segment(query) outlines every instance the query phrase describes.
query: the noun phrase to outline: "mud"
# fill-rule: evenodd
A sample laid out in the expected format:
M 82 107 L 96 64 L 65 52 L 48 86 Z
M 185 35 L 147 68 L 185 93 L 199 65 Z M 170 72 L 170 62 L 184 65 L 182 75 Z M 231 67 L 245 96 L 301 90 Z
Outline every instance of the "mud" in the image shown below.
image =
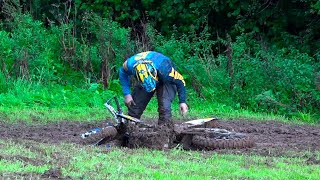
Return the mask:
M 61 169 L 59 168 L 52 168 L 46 171 L 41 175 L 41 179 L 71 179 L 73 178 L 66 176 L 68 177 L 63 176 L 62 173 Z
M 295 152 L 310 151 L 308 152 L 320 151 L 320 125 L 313 126 L 309 125 L 295 125 L 273 121 L 266 121 L 262 122 L 243 120 L 237 120 L 235 121 L 221 121 L 218 123 L 218 127 L 239 132 L 245 133 L 252 137 L 256 144 L 253 148 L 240 150 L 240 153 L 246 152 L 249 153 L 255 153 L 261 155 L 276 156 L 287 155 L 291 156 L 295 156 Z M 227 152 L 239 152 L 239 150 L 231 150 L 233 151 L 224 150 Z
M 299 153 L 307 151 L 310 152 L 320 151 L 320 125 L 313 126 L 311 125 L 293 125 L 275 121 L 264 121 L 234 120 L 229 120 L 227 121 L 218 121 L 218 127 L 220 128 L 245 133 L 254 139 L 256 144 L 253 148 L 230 150 L 216 150 L 216 152 L 223 153 L 243 153 L 256 154 L 270 156 L 282 156 L 280 155 L 294 156 Z M 24 123 L 9 124 L 2 121 L 0 121 L 0 139 L 8 139 L 16 141 L 23 140 L 30 140 L 37 142 L 53 144 L 67 142 L 79 144 L 84 144 L 82 139 L 80 138 L 80 134 L 97 127 L 102 127 L 107 124 L 104 122 L 82 122 L 66 121 L 44 125 L 28 125 Z M 172 137 L 168 136 L 169 132 L 165 129 L 160 128 L 152 130 L 144 131 L 140 130 L 135 131 L 133 128 L 130 133 L 131 140 L 128 146 L 133 147 L 144 147 L 158 149 L 164 149 L 167 143 Z M 319 160 L 310 155 L 308 163 L 313 164 L 319 164 Z M 178 124 L 182 122 L 174 122 Z
M 72 143 L 83 144 L 82 140 L 79 135 L 91 129 L 98 127 L 104 127 L 106 123 L 104 122 L 83 122 L 65 121 L 57 123 L 53 123 L 45 125 L 30 125 L 23 122 L 12 124 L 7 123 L 0 120 L 0 139 L 13 139 L 17 140 L 21 139 L 26 140 L 32 140 L 36 142 L 58 144 L 64 142 L 68 142 Z
M 151 128 L 136 128 L 136 126 L 131 126 L 128 130 L 128 147 L 131 148 L 146 148 L 162 150 L 166 150 L 172 148 L 174 139 L 175 139 L 175 135 L 173 129 L 173 125 L 168 125 L 170 126 L 158 126 Z

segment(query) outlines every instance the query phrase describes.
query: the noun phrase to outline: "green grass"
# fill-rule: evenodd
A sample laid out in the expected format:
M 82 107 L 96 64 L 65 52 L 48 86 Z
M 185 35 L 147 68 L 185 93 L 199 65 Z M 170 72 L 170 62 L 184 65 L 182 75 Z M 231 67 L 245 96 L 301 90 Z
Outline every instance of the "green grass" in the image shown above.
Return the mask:
M 43 173 L 47 170 L 49 169 L 49 167 L 48 165 L 40 166 L 36 166 L 21 162 L 22 161 L 12 161 L 0 160 L 0 172 L 3 173 L 38 173 L 42 174 Z
M 33 173 L 41 175 L 51 168 L 61 169 L 62 176 L 78 179 L 182 179 L 318 179 L 320 174 L 320 165 L 310 165 L 306 164 L 307 156 L 289 157 L 266 157 L 255 155 L 218 154 L 213 152 L 206 152 L 184 151 L 178 148 L 173 149 L 169 151 L 162 151 L 143 149 L 118 149 L 120 148 L 107 149 L 103 147 L 92 147 L 70 144 L 51 145 L 25 141 L 6 141 L 0 140 L 0 145 L 2 150 L 0 153 L 0 174 L 9 174 L 18 176 L 22 173 Z M 34 165 L 27 160 L 32 158 L 42 162 L 40 165 Z M 24 156 L 28 159 L 23 161 L 14 158 Z M 320 151 L 316 156 L 320 158 Z
M 71 107 L 60 109 L 62 108 L 48 108 L 44 107 L 30 108 L 10 108 L 0 107 L 0 119 L 8 122 L 12 122 L 23 121 L 27 123 L 38 124 L 43 124 L 52 122 L 63 121 L 84 121 L 103 120 L 107 118 L 111 118 L 110 114 L 106 110 L 102 108 L 87 108 L 81 107 L 69 108 Z
M 38 123 L 36 122 L 45 123 L 59 121 L 69 120 L 76 121 L 80 121 L 103 120 L 107 118 L 111 118 L 111 114 L 107 111 L 103 104 L 102 100 L 99 108 L 98 105 L 94 107 L 71 106 L 61 107 L 46 107 L 35 105 L 32 107 L 10 107 L 0 106 L 0 119 L 9 122 L 23 121 L 31 123 Z M 189 102 L 189 113 L 185 116 L 181 116 L 179 112 L 179 105 L 176 100 L 172 105 L 173 119 L 180 120 L 189 120 L 201 118 L 216 117 L 222 119 L 240 119 L 263 120 L 276 120 L 284 122 L 294 121 L 282 116 L 270 114 L 257 113 L 253 113 L 247 110 L 234 110 L 230 107 L 224 106 L 211 102 L 205 101 L 201 103 L 194 101 Z M 157 119 L 158 115 L 157 108 L 157 103 L 156 98 L 153 98 L 147 107 L 141 119 Z M 120 100 L 123 108 L 126 112 L 126 108 L 123 103 L 123 99 L 120 95 Z M 303 122 L 298 120 L 297 120 L 294 122 Z
M 103 104 L 104 102 L 102 97 L 101 100 L 100 107 L 98 103 L 95 107 L 72 106 L 58 107 L 48 107 L 36 105 L 29 107 L 12 107 L 0 106 L 0 119 L 9 122 L 24 121 L 30 123 L 44 123 L 69 120 L 76 121 L 85 121 L 104 120 L 107 118 L 112 118 L 111 114 L 106 109 Z M 280 115 L 261 113 L 254 113 L 248 110 L 236 110 L 224 105 L 208 101 L 203 101 L 200 103 L 195 100 L 189 102 L 189 113 L 185 116 L 181 116 L 179 110 L 179 105 L 176 100 L 172 106 L 173 119 L 180 120 L 191 120 L 201 118 L 215 117 L 221 119 L 243 119 L 264 121 L 267 120 L 273 120 L 290 123 L 303 124 L 313 124 L 317 122 L 313 121 L 304 121 L 300 119 L 290 119 Z M 147 107 L 141 119 L 157 119 L 158 115 L 156 98 L 153 98 Z M 119 96 L 123 110 L 126 111 L 123 101 L 123 97 Z
M 126 110 L 123 101 L 121 90 L 119 84 L 114 83 L 111 90 L 105 90 L 98 84 L 88 84 L 84 83 L 83 87 L 78 87 L 70 85 L 43 85 L 19 80 L 10 84 L 6 91 L 0 93 L 0 120 L 11 122 L 22 121 L 33 123 L 37 122 L 44 123 L 56 121 L 71 120 L 80 121 L 103 120 L 107 117 L 111 117 L 103 105 L 106 101 L 114 96 L 117 96 L 124 110 Z M 276 120 L 284 122 L 309 123 L 317 122 L 310 114 L 298 113 L 296 117 L 289 119 L 284 116 L 267 113 L 254 113 L 251 111 L 243 109 L 236 109 L 226 105 L 210 100 L 204 100 L 196 97 L 196 93 L 190 92 L 188 98 L 189 112 L 187 116 L 182 117 L 178 111 L 179 106 L 176 98 L 172 106 L 173 119 L 188 120 L 211 117 L 217 117 L 221 119 L 241 119 L 264 120 Z M 156 98 L 153 98 L 144 113 L 142 119 L 157 119 L 158 115 Z

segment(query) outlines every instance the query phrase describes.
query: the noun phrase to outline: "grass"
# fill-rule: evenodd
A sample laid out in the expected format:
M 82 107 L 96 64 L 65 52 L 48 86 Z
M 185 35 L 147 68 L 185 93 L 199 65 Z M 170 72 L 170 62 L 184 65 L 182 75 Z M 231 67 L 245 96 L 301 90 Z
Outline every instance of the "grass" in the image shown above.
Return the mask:
M 91 147 L 72 144 L 59 144 L 55 145 L 38 143 L 25 141 L 6 141 L 0 140 L 0 145 L 2 150 L 0 153 L 0 174 L 9 176 L 13 173 L 25 175 L 31 173 L 40 175 L 51 169 L 59 169 L 64 177 L 71 177 L 77 179 L 181 179 L 318 179 L 320 174 L 320 165 L 306 165 L 307 157 L 302 156 L 296 157 L 266 157 L 255 155 L 218 154 L 213 152 L 206 152 L 184 151 L 178 148 L 173 149 L 169 151 L 162 151 L 143 149 L 121 149 L 119 148 L 107 149 L 103 147 Z M 41 161 L 37 166 L 30 159 Z M 22 156 L 27 158 L 22 158 L 14 159 Z M 318 152 L 318 159 L 320 156 L 320 152 Z
M 54 108 L 38 106 L 28 107 L 10 107 L 0 106 L 0 119 L 5 121 L 10 122 L 24 121 L 30 123 L 47 123 L 51 122 L 68 120 L 77 121 L 82 121 L 103 120 L 107 118 L 113 118 L 110 114 L 106 109 L 102 102 L 100 107 L 78 107 L 74 106 L 58 107 L 52 107 Z M 178 109 L 179 105 L 176 100 L 172 106 L 173 119 L 180 120 L 189 120 L 201 118 L 216 117 L 222 119 L 240 119 L 263 120 L 275 120 L 285 122 L 291 122 L 288 118 L 281 116 L 271 114 L 253 113 L 247 110 L 234 110 L 230 107 L 224 106 L 210 102 L 202 102 L 202 104 L 195 101 L 193 102 L 189 102 L 189 113 L 185 116 L 181 116 Z M 153 98 L 147 107 L 141 119 L 157 119 L 158 115 L 157 110 L 157 105 L 156 98 Z M 126 108 L 121 101 L 124 111 Z M 297 120 L 295 122 L 297 123 L 302 122 Z M 120 102 L 122 99 L 120 96 Z
M 93 107 L 74 106 L 56 107 L 48 107 L 36 105 L 29 107 L 10 107 L 0 106 L 0 119 L 9 122 L 13 122 L 22 121 L 30 123 L 46 123 L 69 120 L 76 121 L 83 121 L 104 120 L 107 118 L 112 118 L 111 114 L 106 109 L 103 104 L 103 99 L 101 98 L 101 103 Z M 201 118 L 215 117 L 221 119 L 243 119 L 263 121 L 274 120 L 288 123 L 303 124 L 316 124 L 316 121 L 303 121 L 300 119 L 290 119 L 286 117 L 269 113 L 254 113 L 248 110 L 235 110 L 230 107 L 209 101 L 203 101 L 200 103 L 195 100 L 189 102 L 189 113 L 185 116 L 181 116 L 178 109 L 180 105 L 175 100 L 172 106 L 173 119 L 180 120 L 191 120 Z M 153 98 L 147 107 L 141 119 L 157 119 L 158 115 L 157 110 L 157 103 L 156 98 Z M 119 96 L 120 101 L 125 112 L 126 108 L 123 103 L 123 98 Z
M 42 122 L 44 123 L 65 120 L 85 121 L 105 119 L 107 117 L 111 118 L 110 113 L 105 108 L 103 104 L 106 100 L 112 97 L 110 95 L 105 98 L 100 97 L 99 102 L 91 102 L 96 105 L 94 107 L 90 107 L 70 105 L 50 107 L 34 104 L 31 106 L 0 106 L 0 119 L 10 122 L 14 122 L 20 120 L 33 123 L 36 122 Z M 173 119 L 184 120 L 188 120 L 200 118 L 217 117 L 224 119 L 237 119 L 241 118 L 259 120 L 277 120 L 285 122 L 291 121 L 283 116 L 271 114 L 261 113 L 254 113 L 247 110 L 235 110 L 228 106 L 209 101 L 204 101 L 198 102 L 196 98 L 189 101 L 189 111 L 187 116 L 181 116 L 178 110 L 179 106 L 177 99 L 173 102 L 172 107 Z M 143 115 L 142 119 L 155 119 L 158 117 L 157 108 L 157 103 L 156 98 L 152 98 Z M 123 109 L 126 110 L 124 105 L 122 96 L 118 96 Z
M 5 173 L 37 173 L 41 174 L 48 170 L 49 165 L 40 166 L 36 166 L 32 165 L 19 161 L 12 161 L 0 160 L 0 172 Z
M 63 121 L 85 121 L 102 120 L 108 117 L 111 118 L 111 116 L 107 113 L 105 109 L 99 108 L 89 108 L 79 107 L 69 108 L 71 107 L 60 109 L 62 108 L 48 108 L 44 107 L 24 108 L 10 108 L 0 107 L 0 119 L 8 122 L 12 122 L 23 121 L 29 123 L 36 124 L 34 123 L 43 124 L 52 122 Z
M 8 89 L 0 94 L 0 120 L 11 122 L 22 121 L 33 123 L 37 122 L 44 123 L 66 120 L 84 121 L 99 120 L 103 120 L 107 117 L 111 117 L 103 105 L 106 101 L 114 96 L 118 96 L 124 110 L 126 109 L 124 105 L 122 96 L 119 84 L 115 84 L 113 90 L 105 90 L 98 84 L 88 84 L 84 83 L 83 87 L 78 87 L 70 85 L 45 85 L 18 80 L 12 83 Z M 265 120 L 276 120 L 284 122 L 292 122 L 299 123 L 304 122 L 309 123 L 316 122 L 310 114 L 298 113 L 299 118 L 289 119 L 284 116 L 267 113 L 254 113 L 251 111 L 243 109 L 235 109 L 229 106 L 209 100 L 205 100 L 197 98 L 195 93 L 190 92 L 188 97 L 189 111 L 188 115 L 184 117 L 180 116 L 179 111 L 179 106 L 176 98 L 172 106 L 173 111 L 173 119 L 188 120 L 211 117 L 217 117 L 221 119 L 242 119 Z M 157 119 L 158 115 L 156 98 L 153 98 L 147 108 L 143 116 L 144 119 Z

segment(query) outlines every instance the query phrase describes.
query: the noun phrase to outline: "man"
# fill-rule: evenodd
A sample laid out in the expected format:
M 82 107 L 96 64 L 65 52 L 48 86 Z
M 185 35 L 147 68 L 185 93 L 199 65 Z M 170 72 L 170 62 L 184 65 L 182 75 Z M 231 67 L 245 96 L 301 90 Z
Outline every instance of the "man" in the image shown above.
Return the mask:
M 128 108 L 128 114 L 133 117 L 140 118 L 147 105 L 154 94 L 156 92 L 158 103 L 158 107 L 159 117 L 158 124 L 161 125 L 171 122 L 172 113 L 171 112 L 171 105 L 178 91 L 180 113 L 184 114 L 187 113 L 188 109 L 186 102 L 186 97 L 185 82 L 181 74 L 177 72 L 173 62 L 167 57 L 160 53 L 152 51 L 139 53 L 129 58 L 124 62 L 123 67 L 120 68 L 120 81 L 124 95 L 125 103 Z M 132 95 L 130 91 L 130 76 L 134 76 L 138 80 L 139 84 L 134 87 Z

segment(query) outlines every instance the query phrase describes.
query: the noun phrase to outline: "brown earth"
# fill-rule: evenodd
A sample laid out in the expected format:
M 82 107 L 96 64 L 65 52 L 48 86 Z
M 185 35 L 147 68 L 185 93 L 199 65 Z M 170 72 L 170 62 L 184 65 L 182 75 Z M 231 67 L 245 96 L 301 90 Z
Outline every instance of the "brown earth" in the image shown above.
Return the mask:
M 233 130 L 237 132 L 245 133 L 249 136 L 253 138 L 256 144 L 253 148 L 229 150 L 216 150 L 216 152 L 223 153 L 237 153 L 255 154 L 269 156 L 280 156 L 285 155 L 290 156 L 294 156 L 299 153 L 320 151 L 320 125 L 295 125 L 274 121 L 260 121 L 238 120 L 227 120 L 225 121 L 219 121 L 218 127 L 229 130 Z M 56 143 L 67 142 L 85 145 L 79 135 L 95 127 L 102 127 L 107 123 L 103 122 L 82 122 L 66 121 L 44 125 L 28 125 L 22 122 L 14 124 L 10 124 L 2 121 L 0 121 L 0 139 L 9 139 L 17 141 L 22 140 L 31 140 L 35 142 L 48 143 Z M 137 131 L 132 131 L 131 136 L 134 137 L 128 145 L 132 147 L 144 147 L 142 144 L 135 140 L 140 139 L 144 143 L 153 145 L 150 148 L 156 148 L 159 144 L 163 147 L 163 141 L 159 142 L 162 140 L 167 141 L 168 136 L 166 132 L 161 134 L 165 136 L 153 135 L 151 134 L 157 134 L 153 132 L 148 132 L 146 136 Z M 319 164 L 319 160 L 312 156 L 309 159 L 311 164 Z M 163 129 L 156 129 L 152 131 L 163 131 Z M 6 157 L 0 157 L 0 159 L 6 159 Z M 176 123 L 182 123 L 177 121 L 176 121 Z M 154 121 L 150 121 L 151 124 Z

